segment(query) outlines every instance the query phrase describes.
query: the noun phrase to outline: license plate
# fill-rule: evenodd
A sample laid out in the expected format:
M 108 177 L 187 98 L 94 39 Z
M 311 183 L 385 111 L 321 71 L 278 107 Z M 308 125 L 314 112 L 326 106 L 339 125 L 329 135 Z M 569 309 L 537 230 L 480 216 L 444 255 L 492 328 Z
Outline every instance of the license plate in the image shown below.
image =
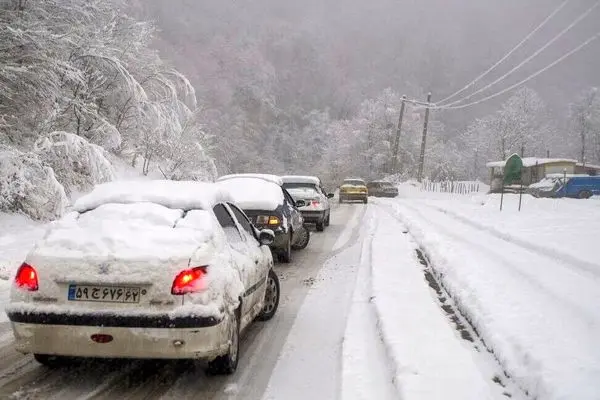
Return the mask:
M 109 302 L 112 303 L 139 303 L 140 299 L 141 291 L 139 287 L 104 286 L 88 285 L 80 285 L 70 284 L 68 291 L 68 300 L 73 301 Z

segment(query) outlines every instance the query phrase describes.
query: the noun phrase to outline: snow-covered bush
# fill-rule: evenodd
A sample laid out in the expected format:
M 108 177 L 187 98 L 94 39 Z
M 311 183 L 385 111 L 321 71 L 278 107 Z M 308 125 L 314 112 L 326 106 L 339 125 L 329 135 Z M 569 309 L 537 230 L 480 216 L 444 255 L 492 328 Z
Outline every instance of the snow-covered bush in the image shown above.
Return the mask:
M 107 182 L 115 179 L 115 171 L 109 160 L 106 151 L 99 146 L 91 143 L 79 136 L 65 132 L 54 132 L 49 135 L 38 140 L 35 147 L 36 154 L 52 168 L 58 180 L 64 187 L 68 196 L 74 192 L 89 190 L 96 184 Z
M 0 211 L 25 214 L 36 220 L 50 220 L 59 217 L 68 204 L 68 200 L 63 187 L 57 180 L 51 168 L 44 165 L 37 155 L 33 153 L 26 153 L 7 146 L 0 145 Z

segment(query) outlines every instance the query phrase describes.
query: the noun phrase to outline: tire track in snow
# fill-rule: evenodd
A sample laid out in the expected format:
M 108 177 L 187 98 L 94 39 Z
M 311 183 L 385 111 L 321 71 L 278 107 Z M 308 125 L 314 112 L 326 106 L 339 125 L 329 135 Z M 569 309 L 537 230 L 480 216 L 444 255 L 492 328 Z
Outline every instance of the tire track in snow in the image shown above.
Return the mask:
M 440 232 L 468 245 L 477 252 L 491 258 L 495 261 L 519 276 L 530 285 L 539 290 L 547 299 L 547 301 L 556 302 L 558 297 L 562 306 L 569 309 L 569 314 L 576 313 L 586 324 L 594 324 L 596 319 L 594 313 L 590 310 L 583 309 L 579 304 L 576 304 L 566 297 L 561 295 L 560 290 L 554 290 L 547 286 L 541 278 L 541 274 L 534 271 L 530 268 L 518 268 L 518 257 L 512 258 L 508 258 L 505 253 L 489 244 L 483 244 L 477 240 L 468 238 L 458 234 L 436 220 L 426 216 L 418 209 L 403 202 L 400 206 L 410 210 L 421 219 L 428 222 L 431 226 L 436 226 Z M 535 251 L 517 246 L 521 251 L 533 254 L 539 257 L 540 255 Z M 570 269 L 566 268 L 564 271 L 571 274 L 574 272 Z M 593 304 L 600 304 L 600 295 L 597 295 L 599 301 Z M 391 213 L 393 217 L 401 221 L 403 221 Z M 546 269 L 549 264 L 547 263 L 543 265 Z M 513 243 L 505 242 L 510 245 L 514 245 Z M 496 240 L 505 240 L 498 238 Z
M 422 205 L 443 213 L 463 223 L 490 234 L 511 244 L 517 245 L 527 250 L 535 252 L 542 256 L 550 259 L 554 261 L 559 260 L 583 272 L 591 275 L 596 279 L 600 278 L 600 265 L 588 262 L 577 258 L 569 254 L 564 253 L 552 248 L 538 245 L 529 241 L 517 238 L 494 228 L 469 219 L 453 211 L 423 202 Z
M 491 380 L 502 388 L 504 397 L 511 398 L 516 395 L 520 398 L 525 398 L 529 397 L 526 390 L 520 387 L 508 372 L 493 350 L 478 331 L 465 311 L 446 287 L 443 280 L 436 271 L 434 266 L 430 261 L 425 249 L 419 247 L 414 250 L 423 268 L 424 278 L 434 294 L 437 304 L 444 312 L 458 334 L 464 341 L 469 343 L 478 354 L 480 358 L 480 367 L 488 372 Z M 388 206 L 377 203 L 377 207 L 404 226 L 404 222 L 390 210 Z M 419 243 L 412 235 L 409 229 L 402 233 L 411 235 L 415 243 Z M 490 357 L 485 357 L 481 352 L 482 347 Z M 489 362 L 496 368 L 489 368 Z

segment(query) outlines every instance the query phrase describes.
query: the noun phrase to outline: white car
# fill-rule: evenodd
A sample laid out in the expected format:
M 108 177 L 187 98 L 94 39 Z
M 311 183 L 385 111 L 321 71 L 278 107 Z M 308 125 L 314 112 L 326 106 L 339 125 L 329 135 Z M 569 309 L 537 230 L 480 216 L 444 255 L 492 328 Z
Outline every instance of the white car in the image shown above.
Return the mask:
M 18 352 L 33 354 L 41 364 L 56 366 L 69 357 L 180 359 L 201 359 L 209 361 L 209 372 L 230 374 L 237 368 L 240 334 L 255 319 L 268 320 L 274 315 L 279 303 L 279 284 L 268 245 L 275 239 L 271 230 L 258 231 L 239 208 L 232 204 L 230 194 L 215 184 L 194 182 L 146 181 L 142 182 L 117 182 L 100 185 L 76 202 L 73 212 L 53 223 L 44 237 L 28 255 L 16 274 L 7 313 L 12 323 Z
M 324 189 L 319 178 L 314 176 L 287 175 L 281 177 L 283 183 L 283 187 L 288 191 L 295 201 L 303 200 L 306 205 L 299 208 L 306 223 L 315 223 L 317 231 L 323 231 L 325 227 L 330 225 L 330 216 L 331 212 L 329 199 L 333 197 L 333 193 L 328 194 Z

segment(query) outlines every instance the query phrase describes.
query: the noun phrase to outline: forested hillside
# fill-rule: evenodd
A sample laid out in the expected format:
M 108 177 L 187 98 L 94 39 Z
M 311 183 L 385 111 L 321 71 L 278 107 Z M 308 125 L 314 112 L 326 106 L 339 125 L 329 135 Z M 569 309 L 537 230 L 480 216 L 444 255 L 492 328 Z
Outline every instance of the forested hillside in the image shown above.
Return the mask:
M 36 218 L 51 218 L 63 212 L 69 196 L 88 189 L 95 183 L 115 179 L 114 160 L 121 160 L 145 173 L 172 179 L 211 179 L 219 173 L 240 172 L 303 173 L 320 175 L 329 185 L 350 174 L 374 179 L 393 172 L 407 178 L 415 176 L 423 126 L 424 108 L 407 104 L 399 146 L 397 170 L 391 170 L 392 148 L 402 95 L 423 100 L 431 90 L 434 102 L 456 90 L 494 62 L 545 17 L 560 1 L 535 0 L 526 4 L 519 0 L 474 2 L 462 0 L 449 5 L 444 0 L 355 2 L 347 1 L 285 3 L 273 0 L 249 2 L 172 0 L 5 0 L 0 3 L 0 211 L 23 212 Z M 593 86 L 600 85 L 597 70 L 599 63 L 597 45 L 521 88 L 488 102 L 458 110 L 432 110 L 424 174 L 431 179 L 473 179 L 486 177 L 485 162 L 515 152 L 539 156 L 550 154 L 600 163 L 600 98 Z M 577 29 L 516 76 L 483 94 L 492 93 L 518 80 L 562 54 L 596 28 L 592 20 Z M 516 57 L 531 53 L 575 18 L 586 4 L 567 8 Z

